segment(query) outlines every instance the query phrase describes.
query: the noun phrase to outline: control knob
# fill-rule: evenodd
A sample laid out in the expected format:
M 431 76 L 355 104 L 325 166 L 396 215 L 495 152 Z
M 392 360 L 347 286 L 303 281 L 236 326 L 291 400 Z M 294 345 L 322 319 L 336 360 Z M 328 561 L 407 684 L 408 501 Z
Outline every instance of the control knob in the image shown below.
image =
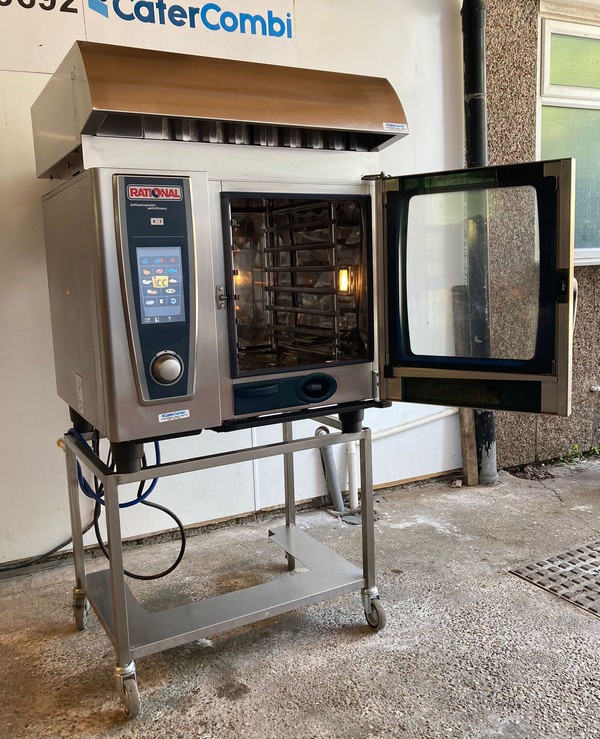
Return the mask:
M 171 352 L 164 352 L 157 355 L 152 361 L 150 368 L 151 374 L 154 380 L 159 384 L 168 385 L 175 383 L 180 378 L 183 371 L 183 362 L 179 356 Z

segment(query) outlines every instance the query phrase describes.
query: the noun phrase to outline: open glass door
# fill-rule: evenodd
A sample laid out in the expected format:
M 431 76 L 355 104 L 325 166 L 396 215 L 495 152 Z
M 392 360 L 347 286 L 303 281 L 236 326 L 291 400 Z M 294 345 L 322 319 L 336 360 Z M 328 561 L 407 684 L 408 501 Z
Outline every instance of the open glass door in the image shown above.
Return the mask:
M 380 399 L 421 403 L 569 415 L 570 409 L 571 353 L 573 321 L 573 192 L 574 163 L 571 159 L 380 179 L 382 213 L 378 272 L 380 289 L 379 321 Z

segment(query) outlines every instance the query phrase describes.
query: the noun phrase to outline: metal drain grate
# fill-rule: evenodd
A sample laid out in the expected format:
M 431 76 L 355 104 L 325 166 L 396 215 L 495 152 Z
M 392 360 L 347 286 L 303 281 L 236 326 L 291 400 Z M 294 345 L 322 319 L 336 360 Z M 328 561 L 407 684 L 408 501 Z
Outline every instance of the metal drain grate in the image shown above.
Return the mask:
M 559 597 L 581 608 L 595 616 L 600 618 L 600 541 L 598 541 L 535 563 L 511 570 L 510 572 Z

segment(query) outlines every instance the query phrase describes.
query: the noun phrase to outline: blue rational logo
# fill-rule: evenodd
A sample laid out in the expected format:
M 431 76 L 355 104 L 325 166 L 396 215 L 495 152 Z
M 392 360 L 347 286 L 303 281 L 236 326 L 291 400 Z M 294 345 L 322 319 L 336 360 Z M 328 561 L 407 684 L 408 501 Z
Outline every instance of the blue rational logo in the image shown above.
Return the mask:
M 136 21 L 141 23 L 194 28 L 202 27 L 213 32 L 237 33 L 289 39 L 293 38 L 292 18 L 291 13 L 287 12 L 285 18 L 280 17 L 270 10 L 265 13 L 250 13 L 225 10 L 215 2 L 207 2 L 200 5 L 190 5 L 186 7 L 177 3 L 168 4 L 165 0 L 87 0 L 88 8 L 106 18 L 109 18 L 109 5 L 118 18 L 126 22 Z
M 92 10 L 107 18 L 109 17 L 109 12 L 107 4 L 107 0 L 87 0 L 88 7 Z

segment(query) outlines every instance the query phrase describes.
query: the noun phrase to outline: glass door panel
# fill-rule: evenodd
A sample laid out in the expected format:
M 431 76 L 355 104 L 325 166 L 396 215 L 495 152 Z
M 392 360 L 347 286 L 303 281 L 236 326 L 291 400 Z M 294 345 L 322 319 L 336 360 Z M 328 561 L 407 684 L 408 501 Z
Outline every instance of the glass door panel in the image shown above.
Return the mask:
M 517 187 L 512 189 L 494 189 L 417 195 L 411 201 L 408 217 L 406 267 L 408 327 L 410 352 L 415 355 L 457 357 L 495 357 L 505 359 L 530 360 L 535 354 L 539 323 L 540 281 L 540 254 L 536 190 L 531 187 Z
M 384 297 L 381 303 L 386 319 L 380 332 L 382 399 L 556 413 L 569 412 L 572 322 L 573 192 L 571 159 L 393 178 L 382 180 L 383 252 L 379 277 Z

